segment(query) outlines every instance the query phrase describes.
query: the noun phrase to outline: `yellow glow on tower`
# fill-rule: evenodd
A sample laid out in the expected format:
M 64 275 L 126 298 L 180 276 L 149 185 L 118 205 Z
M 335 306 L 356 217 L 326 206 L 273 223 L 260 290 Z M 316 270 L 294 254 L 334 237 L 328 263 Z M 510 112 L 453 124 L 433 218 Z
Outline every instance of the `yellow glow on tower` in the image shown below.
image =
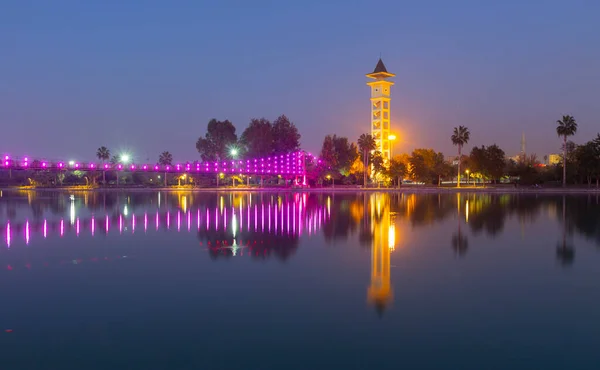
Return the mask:
M 388 71 L 380 58 L 373 72 L 365 76 L 373 80 L 366 83 L 371 87 L 371 132 L 376 144 L 376 150 L 381 152 L 384 160 L 391 160 L 390 126 L 390 110 L 391 96 L 390 98 L 391 86 L 395 84 L 388 79 L 396 75 Z

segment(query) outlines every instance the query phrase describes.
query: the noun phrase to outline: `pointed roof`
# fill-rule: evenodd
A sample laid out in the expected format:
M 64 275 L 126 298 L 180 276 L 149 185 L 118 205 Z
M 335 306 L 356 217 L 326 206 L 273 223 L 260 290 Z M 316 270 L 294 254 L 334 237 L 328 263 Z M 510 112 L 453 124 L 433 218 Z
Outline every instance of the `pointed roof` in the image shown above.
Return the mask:
M 383 79 L 396 76 L 395 75 L 395 74 L 388 72 L 381 58 L 380 57 L 373 72 L 366 75 L 367 77 L 375 79 Z
M 380 73 L 382 72 L 387 73 L 387 70 L 381 58 L 380 58 L 373 72 L 374 73 Z

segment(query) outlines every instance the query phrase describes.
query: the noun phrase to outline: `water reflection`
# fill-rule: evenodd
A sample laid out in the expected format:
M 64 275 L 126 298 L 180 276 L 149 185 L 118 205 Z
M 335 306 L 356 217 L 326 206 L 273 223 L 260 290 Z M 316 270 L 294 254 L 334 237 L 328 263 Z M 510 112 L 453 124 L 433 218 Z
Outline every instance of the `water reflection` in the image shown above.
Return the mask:
M 371 266 L 371 281 L 367 293 L 368 301 L 374 305 L 379 315 L 382 315 L 384 311 L 393 298 L 393 293 L 390 278 L 390 253 L 395 249 L 395 234 L 396 230 L 390 209 L 390 202 L 388 194 L 372 194 L 370 197 L 370 222 L 372 237 Z
M 85 192 L 70 194 L 47 192 L 23 191 L 9 192 L 5 191 L 0 199 L 0 221 L 5 248 L 11 248 L 16 244 L 33 245 L 39 241 L 54 236 L 64 237 L 70 234 L 92 236 L 157 231 L 195 232 L 200 243 L 207 248 L 211 257 L 216 259 L 248 254 L 258 258 L 273 256 L 286 260 L 293 254 L 302 235 L 322 235 L 329 245 L 344 242 L 357 235 L 359 244 L 373 250 L 373 262 L 377 266 L 373 285 L 387 289 L 381 279 L 385 279 L 386 253 L 393 250 L 405 227 L 417 229 L 443 223 L 454 218 L 454 230 L 449 233 L 450 244 L 457 256 L 465 257 L 470 247 L 470 235 L 476 237 L 483 234 L 492 239 L 504 234 L 507 222 L 518 223 L 521 235 L 542 216 L 559 223 L 562 234 L 557 242 L 556 255 L 564 265 L 573 263 L 575 255 L 573 234 L 578 234 L 600 246 L 600 211 L 598 195 L 570 196 L 522 196 L 511 194 L 385 194 L 231 193 L 214 194 L 181 192 L 165 193 L 91 193 Z

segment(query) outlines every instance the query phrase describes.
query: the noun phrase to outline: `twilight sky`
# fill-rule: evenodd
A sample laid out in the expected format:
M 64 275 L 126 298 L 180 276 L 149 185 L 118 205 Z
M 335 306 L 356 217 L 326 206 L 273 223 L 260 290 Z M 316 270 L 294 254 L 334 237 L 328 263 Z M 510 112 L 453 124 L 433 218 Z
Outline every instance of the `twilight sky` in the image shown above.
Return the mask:
M 364 74 L 373 71 L 380 52 L 389 71 L 397 74 L 392 92 L 392 127 L 401 137 L 393 152 L 410 151 L 416 147 L 432 147 L 448 155 L 456 152 L 449 139 L 453 127 L 463 123 L 471 129 L 471 141 L 467 147 L 497 143 L 510 155 L 517 154 L 522 131 L 527 137 L 527 151 L 542 155 L 559 150 L 560 144 L 555 132 L 555 121 L 563 114 L 573 114 L 580 125 L 574 141 L 581 144 L 600 132 L 600 0 L 422 0 L 418 1 L 306 0 L 301 1 L 107 0 L 1 0 L 0 13 L 0 153 L 56 159 L 91 160 L 101 144 L 114 151 L 129 150 L 137 160 L 155 162 L 161 150 L 172 151 L 175 161 L 198 160 L 195 144 L 210 118 L 232 120 L 240 134 L 253 116 L 273 119 L 284 112 L 300 128 L 303 148 L 317 152 L 325 135 L 334 133 L 354 140 L 369 129 L 369 92 Z

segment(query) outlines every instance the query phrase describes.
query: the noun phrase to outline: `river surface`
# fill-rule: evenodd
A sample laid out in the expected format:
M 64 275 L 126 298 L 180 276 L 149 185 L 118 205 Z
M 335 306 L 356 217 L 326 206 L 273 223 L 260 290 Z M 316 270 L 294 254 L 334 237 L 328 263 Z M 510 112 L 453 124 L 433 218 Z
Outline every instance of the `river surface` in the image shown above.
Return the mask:
M 85 193 L 2 191 L 0 198 L 0 369 L 306 369 L 599 369 L 600 355 L 600 207 L 598 195 L 395 194 L 191 193 Z

